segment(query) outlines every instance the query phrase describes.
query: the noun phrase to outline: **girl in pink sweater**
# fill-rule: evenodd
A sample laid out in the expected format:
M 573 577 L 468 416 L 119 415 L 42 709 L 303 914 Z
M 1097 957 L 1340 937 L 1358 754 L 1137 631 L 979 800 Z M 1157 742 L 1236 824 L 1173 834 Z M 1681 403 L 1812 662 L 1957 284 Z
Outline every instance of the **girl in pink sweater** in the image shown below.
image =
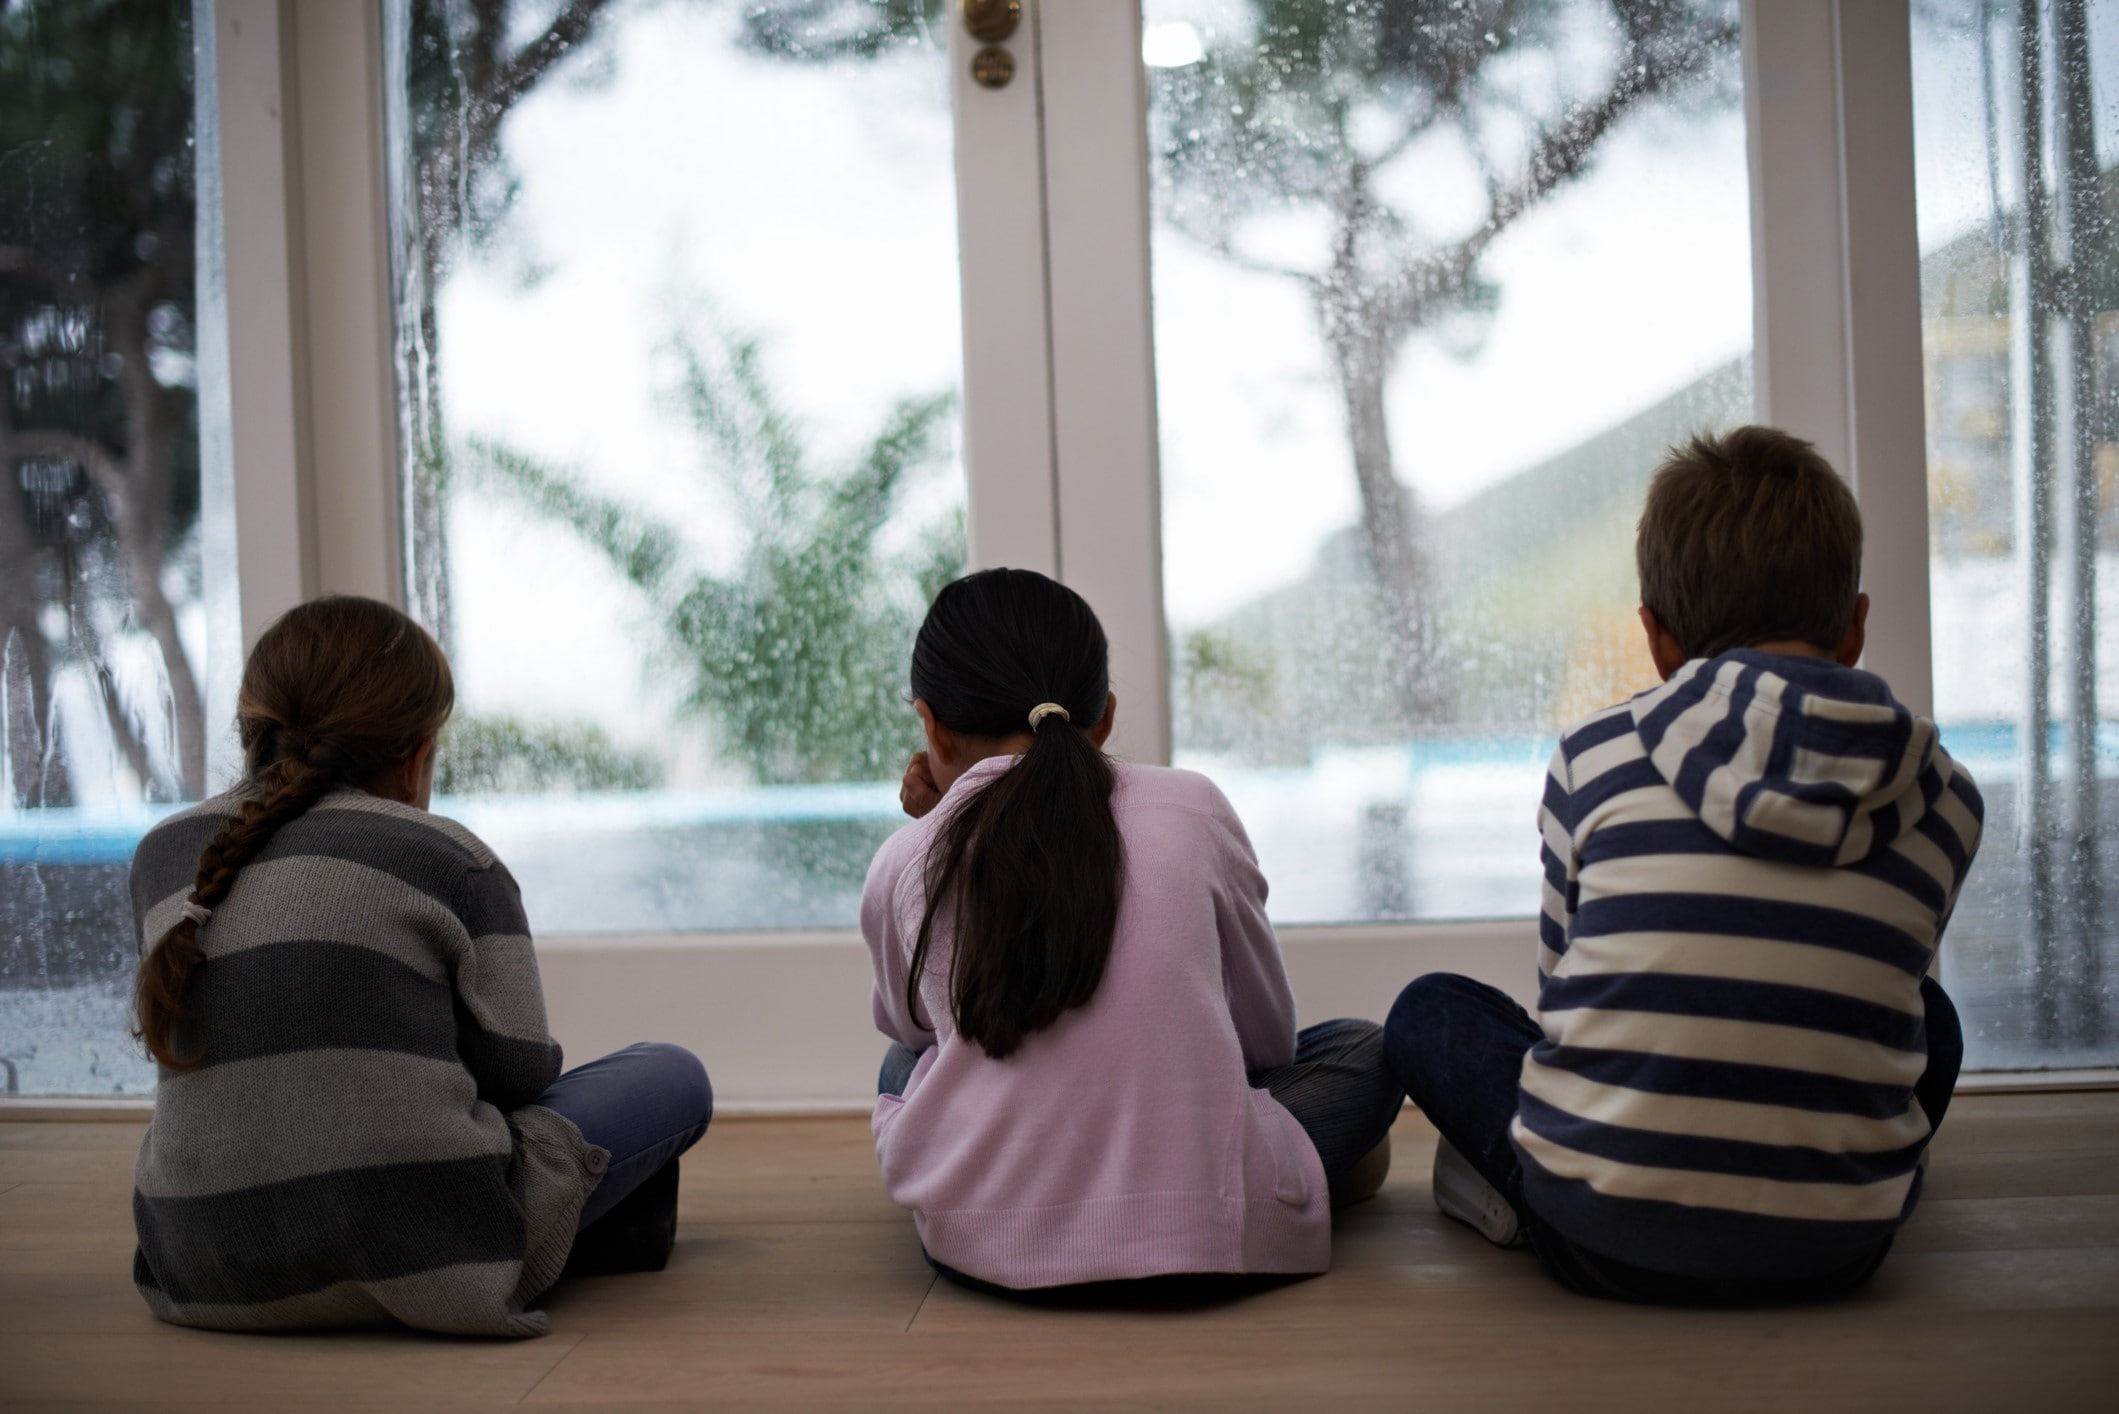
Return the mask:
M 1116 763 L 1102 752 L 1115 718 L 1103 628 L 1078 594 L 1032 571 L 988 570 L 950 584 L 935 600 L 916 640 L 910 680 L 928 749 L 912 759 L 901 797 L 914 821 L 882 846 L 866 878 L 861 921 L 874 966 L 874 1018 L 893 1044 L 884 1064 L 873 1126 L 883 1176 L 893 1199 L 914 1212 L 922 1244 L 939 1271 L 974 1284 L 1019 1289 L 1183 1273 L 1314 1273 L 1329 1266 L 1331 1204 L 1373 1194 L 1388 1164 L 1387 1133 L 1404 1097 L 1385 1064 L 1379 1027 L 1364 1021 L 1332 1021 L 1297 1033 L 1290 987 L 1265 907 L 1267 889 L 1242 825 L 1217 787 L 1197 773 Z

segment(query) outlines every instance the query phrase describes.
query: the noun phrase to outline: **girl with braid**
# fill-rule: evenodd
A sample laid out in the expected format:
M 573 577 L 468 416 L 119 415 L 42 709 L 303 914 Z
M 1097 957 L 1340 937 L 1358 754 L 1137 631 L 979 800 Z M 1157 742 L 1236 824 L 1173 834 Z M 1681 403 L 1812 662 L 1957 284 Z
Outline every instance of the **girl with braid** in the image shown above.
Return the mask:
M 452 672 L 434 639 L 401 612 L 372 600 L 333 596 L 291 610 L 266 631 L 247 660 L 237 708 L 246 775 L 230 792 L 162 822 L 141 841 L 130 879 L 143 956 L 137 990 L 137 1030 L 161 1068 L 155 1115 L 136 1164 L 136 1282 L 156 1316 L 175 1323 L 225 1329 L 279 1329 L 398 1322 L 439 1332 L 531 1336 L 547 1329 L 533 1303 L 564 1271 L 660 1270 L 674 1245 L 679 1158 L 708 1128 L 712 1096 L 700 1062 L 674 1045 L 638 1045 L 562 1074 L 516 883 L 490 850 L 462 826 L 428 812 L 437 736 L 453 708 Z

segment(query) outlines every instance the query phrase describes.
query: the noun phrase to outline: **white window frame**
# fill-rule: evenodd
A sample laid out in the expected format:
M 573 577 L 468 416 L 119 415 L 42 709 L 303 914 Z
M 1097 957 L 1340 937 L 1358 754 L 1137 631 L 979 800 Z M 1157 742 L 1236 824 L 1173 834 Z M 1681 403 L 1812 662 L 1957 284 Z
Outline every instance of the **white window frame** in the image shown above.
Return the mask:
M 1903 702 L 1922 715 L 1933 713 L 1927 487 L 1919 258 L 1916 234 L 1910 24 L 1907 0 L 1744 0 L 1742 12 L 1752 213 L 1757 411 L 1761 420 L 1805 436 L 1852 480 L 1864 519 L 1864 583 L 1872 599 L 1867 665 L 1885 677 Z
M 222 201 L 205 219 L 218 218 L 221 270 L 241 273 L 221 286 L 202 280 L 201 322 L 212 319 L 216 297 L 226 338 L 219 347 L 221 365 L 202 380 L 219 407 L 201 407 L 201 422 L 224 429 L 233 470 L 237 591 L 245 649 L 259 627 L 287 605 L 313 592 L 312 518 L 302 474 L 306 389 L 302 387 L 300 307 L 304 294 L 298 231 L 293 226 L 300 177 L 286 139 L 290 104 L 283 18 L 277 6 L 257 0 L 221 0 L 200 8 L 195 22 L 200 103 L 211 102 L 216 131 L 204 154 L 218 181 L 200 183 L 202 201 L 217 189 Z
M 1110 631 L 1121 710 L 1118 749 L 1135 760 L 1168 761 L 1170 740 L 1149 270 L 1145 94 L 1138 0 L 1024 0 L 1014 83 L 995 92 L 967 79 L 973 43 L 950 25 L 964 273 L 965 429 L 972 561 L 1039 568 L 1070 581 L 1092 601 Z M 241 281 L 229 290 L 229 354 L 244 641 L 305 594 L 339 589 L 402 602 L 383 156 L 381 31 L 373 4 L 326 0 L 214 0 L 226 241 Z M 1745 96 L 1750 151 L 1759 415 L 1809 437 L 1854 479 L 1869 533 L 1865 578 L 1875 601 L 1870 660 L 1919 711 L 1931 708 L 1927 524 L 1907 0 L 1744 0 Z M 881 1046 L 868 1021 L 868 962 L 857 934 L 847 931 L 550 937 L 538 944 L 556 1033 L 579 1056 L 650 1036 L 694 1045 L 734 1109 L 840 1108 L 864 1100 Z M 1404 981 L 1430 969 L 1470 972 L 1528 999 L 1535 924 L 1527 920 L 1286 928 L 1281 936 L 1307 1020 L 1344 1012 L 1380 1017 Z

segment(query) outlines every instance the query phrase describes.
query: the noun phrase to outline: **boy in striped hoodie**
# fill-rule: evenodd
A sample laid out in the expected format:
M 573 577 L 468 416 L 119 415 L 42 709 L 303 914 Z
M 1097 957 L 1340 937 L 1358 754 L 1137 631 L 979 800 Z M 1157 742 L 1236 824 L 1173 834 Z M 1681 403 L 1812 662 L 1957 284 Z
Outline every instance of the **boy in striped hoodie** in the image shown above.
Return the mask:
M 1529 1244 L 1560 1281 L 1592 1296 L 1690 1304 L 1797 1300 L 1851 1290 L 1875 1272 L 1919 1195 L 1927 1145 L 1947 1106 L 1962 1059 L 1962 1031 L 1930 965 L 1980 838 L 1983 803 L 1970 777 L 1941 748 L 1933 722 L 1901 706 L 1881 679 L 1859 669 L 1868 603 L 1859 586 L 1862 527 L 1852 492 L 1809 444 L 1770 428 L 1746 427 L 1675 450 L 1653 480 L 1639 528 L 1640 617 L 1663 685 L 1593 716 L 1562 736 L 1539 813 L 1545 879 L 1537 1020 L 1499 991 L 1459 976 L 1428 975 L 1406 987 L 1388 1018 L 1387 1045 L 1396 1076 L 1442 1134 L 1433 1177 L 1438 1207 L 1504 1246 Z

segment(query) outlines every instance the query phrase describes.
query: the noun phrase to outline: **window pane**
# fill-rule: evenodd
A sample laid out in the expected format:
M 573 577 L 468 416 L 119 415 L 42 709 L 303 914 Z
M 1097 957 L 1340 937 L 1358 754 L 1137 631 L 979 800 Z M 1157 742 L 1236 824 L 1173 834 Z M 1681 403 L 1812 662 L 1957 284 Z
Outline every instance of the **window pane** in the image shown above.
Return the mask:
M 201 485 L 199 300 L 192 29 L 188 6 L 41 1 L 0 6 L 0 501 L 0 1091 L 39 1094 L 146 1093 L 154 1070 L 129 1034 L 128 1004 L 136 953 L 126 881 L 133 844 L 154 819 L 207 790 L 224 734 L 209 732 L 205 684 L 226 675 L 236 643 L 207 603 L 233 604 L 226 485 Z
M 1643 8 L 1579 0 L 1540 6 L 1149 0 L 1144 49 L 1152 74 L 1153 251 L 1166 565 L 1177 758 L 1221 779 L 1255 830 L 1281 922 L 1531 914 L 1538 898 L 1532 813 L 1559 728 L 1653 681 L 1635 622 L 1632 520 L 1662 448 L 1699 428 L 1743 422 L 1751 413 L 1748 189 L 1735 0 Z
M 529 913 L 543 932 L 851 925 L 868 856 L 897 819 L 896 780 L 916 741 L 901 692 L 913 633 L 930 590 L 959 570 L 963 532 L 956 390 L 961 356 L 945 32 L 919 5 L 565 6 L 397 0 L 387 6 L 408 569 L 412 602 L 448 645 L 459 675 L 460 713 L 442 747 L 441 804 L 490 840 L 522 880 Z M 539 36 L 579 19 L 565 45 Z
M 1933 0 L 1914 8 L 1913 46 L 1937 714 L 1948 743 L 1972 768 L 1987 799 L 1987 841 L 1958 908 L 1943 956 L 1946 980 L 1966 1020 L 1968 1064 L 1989 1069 L 2119 1063 L 2119 899 L 2109 895 L 2119 875 L 2119 361 L 2119 12 L 2107 5 L 2046 1 L 2025 7 Z

